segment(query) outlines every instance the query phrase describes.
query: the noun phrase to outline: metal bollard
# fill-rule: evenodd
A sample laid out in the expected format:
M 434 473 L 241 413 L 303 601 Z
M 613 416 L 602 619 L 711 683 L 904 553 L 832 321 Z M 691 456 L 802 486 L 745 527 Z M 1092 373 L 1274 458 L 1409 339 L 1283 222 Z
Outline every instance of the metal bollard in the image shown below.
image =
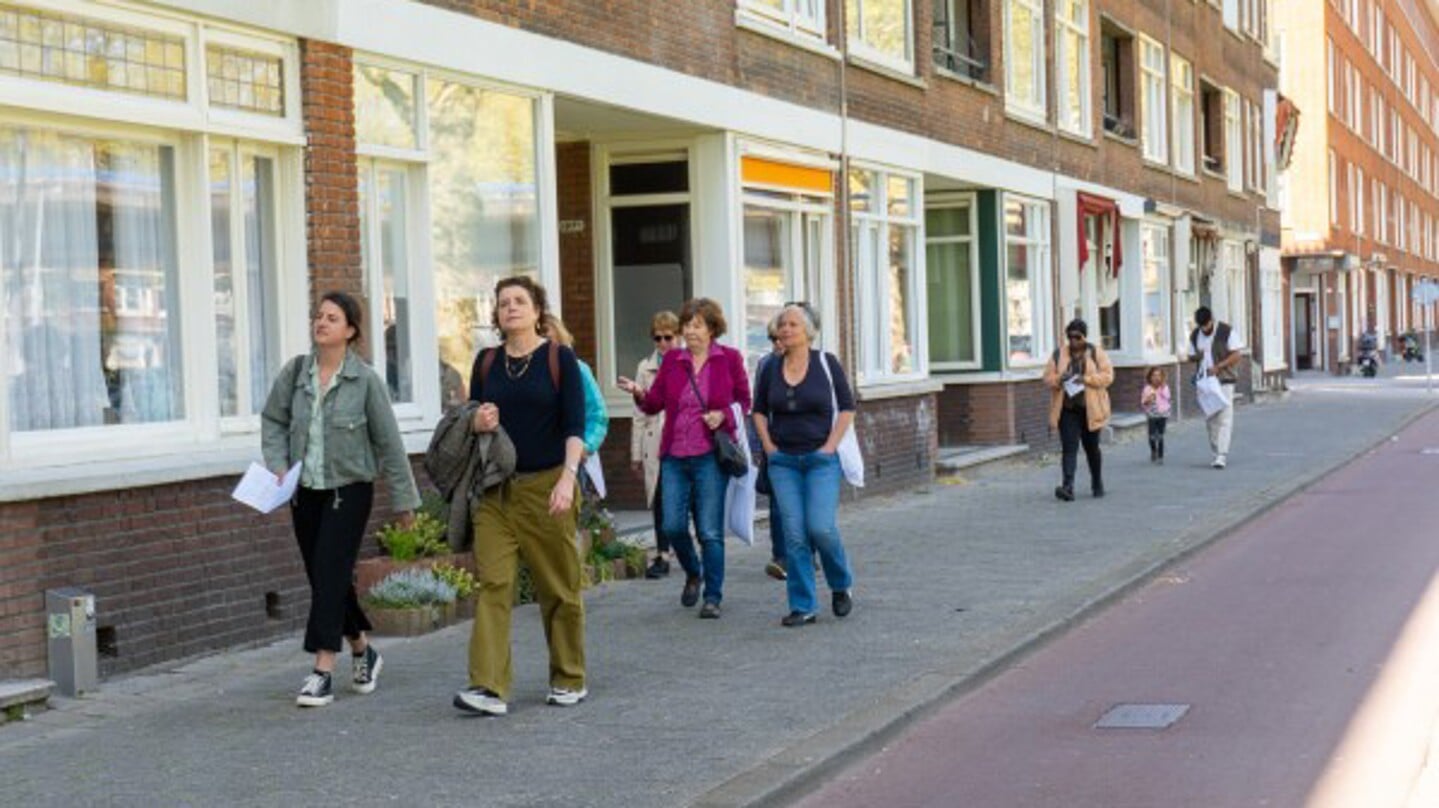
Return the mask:
M 49 672 L 60 693 L 72 697 L 92 692 L 98 688 L 98 659 L 94 596 L 76 587 L 46 591 L 47 628 Z

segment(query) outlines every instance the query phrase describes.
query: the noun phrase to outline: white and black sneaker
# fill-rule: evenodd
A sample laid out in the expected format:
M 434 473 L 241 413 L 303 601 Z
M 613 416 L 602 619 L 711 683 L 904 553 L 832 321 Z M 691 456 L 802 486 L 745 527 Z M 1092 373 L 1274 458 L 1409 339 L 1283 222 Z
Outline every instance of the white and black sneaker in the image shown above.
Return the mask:
M 374 691 L 384 660 L 371 644 L 367 644 L 365 651 L 357 655 L 352 655 L 352 691 L 361 694 L 367 694 Z
M 330 704 L 334 698 L 332 688 L 332 677 L 328 672 L 313 671 L 306 679 L 297 697 L 296 702 L 299 707 L 321 707 Z
M 453 699 L 453 704 L 456 708 L 474 714 L 494 716 L 505 716 L 508 711 L 507 703 L 495 693 L 485 688 L 479 687 L 472 687 L 458 692 Z
M 573 706 L 578 704 L 586 698 L 588 694 L 587 689 L 583 687 L 574 690 L 560 687 L 551 687 L 547 699 L 547 704 L 559 706 Z

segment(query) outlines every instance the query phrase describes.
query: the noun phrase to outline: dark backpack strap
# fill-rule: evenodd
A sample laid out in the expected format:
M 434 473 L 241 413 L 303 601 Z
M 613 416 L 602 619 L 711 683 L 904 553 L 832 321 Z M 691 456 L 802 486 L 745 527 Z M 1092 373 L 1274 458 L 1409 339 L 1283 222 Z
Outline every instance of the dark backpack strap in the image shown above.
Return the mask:
M 556 392 L 560 392 L 560 382 L 561 378 L 559 346 L 554 340 L 549 340 L 548 359 L 548 365 L 551 379 Z M 483 397 L 484 382 L 495 360 L 499 348 L 487 348 L 482 351 L 480 358 L 480 366 L 481 392 Z
M 479 373 L 480 377 L 481 400 L 483 400 L 485 381 L 495 360 L 496 348 L 486 348 L 481 352 Z
M 550 340 L 548 354 L 548 366 L 553 385 L 557 393 L 561 390 L 561 384 L 560 358 L 559 346 L 554 340 Z

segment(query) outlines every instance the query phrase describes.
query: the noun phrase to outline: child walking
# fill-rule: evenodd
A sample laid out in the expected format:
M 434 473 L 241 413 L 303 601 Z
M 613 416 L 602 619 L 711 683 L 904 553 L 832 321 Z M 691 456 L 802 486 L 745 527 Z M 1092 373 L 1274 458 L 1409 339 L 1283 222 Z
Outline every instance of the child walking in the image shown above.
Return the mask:
M 1147 417 L 1149 442 L 1152 463 L 1162 464 L 1164 455 L 1164 434 L 1171 407 L 1171 394 L 1165 370 L 1159 367 L 1150 367 L 1146 374 L 1146 382 L 1141 395 L 1141 408 Z

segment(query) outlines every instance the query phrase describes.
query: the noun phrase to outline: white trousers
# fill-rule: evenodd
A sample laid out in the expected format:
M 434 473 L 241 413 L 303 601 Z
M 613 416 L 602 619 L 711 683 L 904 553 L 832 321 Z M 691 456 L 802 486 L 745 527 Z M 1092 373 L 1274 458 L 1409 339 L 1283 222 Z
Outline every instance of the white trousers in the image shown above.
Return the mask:
M 1207 418 L 1206 422 L 1211 450 L 1217 455 L 1227 455 L 1230 448 L 1234 414 L 1233 398 L 1234 394 L 1234 385 L 1222 384 L 1220 388 L 1229 405 Z

